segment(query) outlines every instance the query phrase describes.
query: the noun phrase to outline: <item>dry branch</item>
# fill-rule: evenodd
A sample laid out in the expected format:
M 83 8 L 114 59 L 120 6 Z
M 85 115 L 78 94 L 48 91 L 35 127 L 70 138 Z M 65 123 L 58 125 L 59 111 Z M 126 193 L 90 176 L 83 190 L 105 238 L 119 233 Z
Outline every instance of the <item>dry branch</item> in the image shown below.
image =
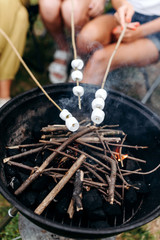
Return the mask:
M 15 149 L 28 148 L 29 146 L 29 148 L 41 146 L 44 144 L 42 143 L 37 143 L 33 144 L 27 144 L 12 146 L 6 146 L 6 149 Z
M 117 172 L 116 161 L 113 159 L 100 153 L 97 153 L 95 152 L 93 153 L 101 158 L 106 160 L 110 163 L 111 167 L 111 173 L 109 178 L 110 180 L 108 182 L 109 187 L 108 190 L 108 196 L 109 194 L 108 201 L 111 203 L 109 204 L 113 204 L 114 202 L 114 194 L 115 190 L 116 176 Z
M 32 149 L 22 153 L 14 155 L 15 156 L 8 157 L 3 159 L 4 164 L 5 163 L 11 160 L 13 160 L 24 157 L 30 155 L 31 155 L 40 151 L 44 149 L 44 147 L 40 147 L 38 148 Z
M 53 125 L 49 125 L 46 127 L 44 127 L 40 130 L 43 132 L 49 132 L 64 131 L 68 131 L 67 127 L 64 125 L 59 125 L 55 124 Z M 120 126 L 118 125 L 106 125 L 104 126 L 102 127 L 104 128 L 109 127 L 111 128 Z M 81 125 L 79 129 L 81 130 L 87 127 L 85 126 L 83 126 Z M 88 120 L 84 120 L 79 124 L 82 124 L 82 123 L 87 121 Z M 109 129 L 108 129 L 105 131 L 113 131 Z M 90 124 L 90 122 L 88 126 L 92 125 Z
M 91 137 L 80 137 L 79 140 L 84 142 L 93 143 L 101 143 L 99 138 L 97 137 L 93 137 L 93 136 Z M 121 141 L 121 138 L 117 137 L 102 137 L 102 141 L 111 142 L 117 142 L 117 143 Z M 56 141 L 61 143 L 62 141 L 62 143 L 68 139 L 66 138 L 52 138 L 50 139 L 51 143 L 53 140 L 53 142 Z

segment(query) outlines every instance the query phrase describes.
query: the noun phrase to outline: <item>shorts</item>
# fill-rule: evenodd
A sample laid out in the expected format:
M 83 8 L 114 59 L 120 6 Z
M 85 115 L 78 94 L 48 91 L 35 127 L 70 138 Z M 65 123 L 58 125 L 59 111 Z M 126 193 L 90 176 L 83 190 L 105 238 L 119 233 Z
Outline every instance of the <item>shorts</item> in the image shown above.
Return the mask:
M 151 16 L 145 15 L 135 12 L 135 13 L 132 18 L 132 22 L 136 22 L 137 21 L 141 23 L 139 24 L 145 24 L 143 23 L 149 22 L 159 17 L 160 17 L 160 16 Z M 159 32 L 146 36 L 146 38 L 150 39 L 155 45 L 160 53 L 160 32 Z
M 140 22 L 138 23 L 143 24 L 151 21 L 155 19 L 160 17 L 160 16 L 152 15 L 154 16 L 145 15 L 135 12 L 132 18 L 132 22 Z M 159 32 L 146 36 L 146 38 L 150 39 L 155 45 L 159 52 L 160 54 L 160 32 Z M 116 12 L 114 11 L 116 10 L 112 9 L 108 11 L 107 14 L 113 14 Z

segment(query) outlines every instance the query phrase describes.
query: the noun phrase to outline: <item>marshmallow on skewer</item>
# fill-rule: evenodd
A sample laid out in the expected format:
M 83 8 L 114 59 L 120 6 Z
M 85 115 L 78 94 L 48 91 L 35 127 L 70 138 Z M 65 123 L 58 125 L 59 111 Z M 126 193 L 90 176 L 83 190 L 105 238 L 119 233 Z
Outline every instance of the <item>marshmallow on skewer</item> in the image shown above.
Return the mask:
M 92 111 L 91 118 L 91 119 L 95 124 L 99 124 L 103 122 L 105 115 L 104 111 L 100 110 L 102 109 L 96 108 Z
M 95 94 L 95 97 L 98 98 L 102 98 L 104 101 L 107 97 L 107 91 L 101 88 L 102 89 L 98 89 Z
M 84 95 L 84 88 L 81 86 L 76 86 L 74 87 L 73 88 L 73 92 L 75 96 L 80 96 L 80 97 Z
M 72 117 L 72 115 L 67 109 L 63 109 L 60 113 L 59 116 L 62 120 L 66 121 L 66 119 Z
M 73 81 L 78 81 L 76 80 L 81 81 L 83 78 L 83 73 L 81 71 L 77 70 L 73 71 L 71 74 L 71 79 L 72 77 Z
M 104 100 L 102 99 L 104 98 L 97 97 L 99 98 L 95 98 L 92 102 L 92 109 L 95 110 L 93 109 L 98 108 L 102 110 L 104 108 L 105 104 Z
M 84 62 L 80 59 L 74 59 L 73 61 L 72 59 L 71 65 L 74 70 L 79 69 L 77 70 L 81 70 L 83 68 L 84 64 Z
M 74 117 L 69 117 L 71 118 L 67 118 L 65 122 L 66 126 L 70 131 L 74 132 L 78 130 L 79 128 L 79 124 L 76 118 Z
M 60 113 L 59 115 L 61 119 L 65 121 L 65 124 L 68 129 L 69 130 L 73 132 L 77 131 L 79 127 L 79 124 L 76 118 L 72 116 L 72 115 L 67 109 L 63 109 Z

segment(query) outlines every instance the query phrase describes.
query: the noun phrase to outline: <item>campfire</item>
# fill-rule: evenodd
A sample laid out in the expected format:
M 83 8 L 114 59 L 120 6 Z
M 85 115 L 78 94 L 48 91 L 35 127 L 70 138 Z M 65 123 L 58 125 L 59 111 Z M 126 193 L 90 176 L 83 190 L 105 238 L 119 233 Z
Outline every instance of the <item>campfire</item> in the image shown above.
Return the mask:
M 159 184 L 156 180 L 159 175 L 159 132 L 160 126 L 158 118 L 142 105 L 118 93 L 110 91 L 105 108 L 106 117 L 103 125 L 96 127 L 88 120 L 89 112 L 87 101 L 83 101 L 81 113 L 74 107 L 75 96 L 71 96 L 72 83 L 62 86 L 48 87 L 48 91 L 60 104 L 73 106 L 72 111 L 79 121 L 80 125 L 79 131 L 72 134 L 58 118 L 56 111 L 37 89 L 16 98 L 4 109 L 0 119 L 1 127 L 1 190 L 2 194 L 14 204 L 20 212 L 39 225 L 53 232 L 72 237 L 86 236 L 90 237 L 96 236 L 109 236 L 142 225 L 159 215 L 159 202 L 160 196 L 158 192 Z M 87 99 L 93 96 L 96 87 L 84 85 Z
M 55 125 L 42 128 L 41 132 L 45 133 L 37 143 L 8 147 L 8 150 L 17 149 L 23 152 L 6 158 L 2 162 L 9 164 L 5 168 L 9 186 L 16 196 L 20 195 L 20 200 L 28 205 L 34 210 L 37 199 L 39 205 L 35 210 L 35 214 L 41 214 L 52 202 L 54 206 L 57 196 L 64 186 L 70 184 L 72 194 L 67 201 L 71 203 L 68 207 L 66 202 L 64 216 L 68 213 L 70 218 L 73 218 L 75 211 L 83 210 L 83 205 L 90 207 L 91 203 L 87 204 L 83 199 L 91 191 L 97 192 L 97 197 L 101 199 L 101 206 L 104 198 L 104 201 L 116 207 L 120 207 L 119 212 L 128 195 L 131 195 L 128 201 L 134 205 L 137 198 L 135 189 L 140 193 L 144 193 L 148 192 L 145 181 L 139 180 L 136 176 L 135 180 L 131 180 L 133 174 L 140 175 L 144 175 L 135 163 L 130 163 L 131 160 L 137 162 L 145 163 L 145 160 L 132 157 L 127 154 L 122 154 L 122 148 L 129 148 L 134 146 L 122 145 L 126 136 L 123 131 L 116 130 L 112 130 L 102 127 L 98 127 L 90 126 L 81 126 L 81 131 L 73 135 L 68 130 L 65 125 Z M 46 186 L 40 189 L 35 187 L 41 179 L 44 174 L 46 185 L 54 186 L 52 190 L 46 197 L 41 194 L 43 191 L 47 192 Z M 115 146 L 119 143 L 118 151 L 114 152 L 110 143 L 116 143 Z M 94 210 L 98 210 L 103 213 L 103 208 L 105 214 L 105 207 L 101 208 L 94 203 Z M 29 189 L 29 198 L 25 192 L 21 198 L 21 195 L 29 185 L 33 185 Z M 88 215 L 93 219 L 94 211 Z M 142 149 L 147 148 L 135 146 L 136 149 Z M 38 200 L 44 197 L 42 203 Z M 124 159 L 128 160 L 123 164 Z M 20 185 L 17 189 L 18 181 Z M 30 195 L 34 195 L 34 201 L 32 196 Z M 101 216 L 98 217 L 101 221 Z M 34 188 L 35 193 L 32 192 Z M 35 194 L 37 190 L 38 195 Z

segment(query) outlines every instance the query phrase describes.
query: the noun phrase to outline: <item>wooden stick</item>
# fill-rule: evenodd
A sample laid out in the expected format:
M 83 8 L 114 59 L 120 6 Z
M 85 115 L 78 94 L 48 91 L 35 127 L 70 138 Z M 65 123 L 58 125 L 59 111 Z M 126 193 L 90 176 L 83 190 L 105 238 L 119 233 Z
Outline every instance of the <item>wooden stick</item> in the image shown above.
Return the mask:
M 105 137 L 123 137 L 125 135 L 123 131 L 116 130 L 104 129 L 100 129 L 102 130 L 98 130 L 98 134 L 102 137 L 104 138 Z M 43 134 L 41 137 L 41 139 L 45 139 L 54 138 L 52 139 L 57 138 L 55 139 L 60 138 L 64 138 L 71 134 L 71 132 L 65 131 L 57 131 L 53 132 L 53 131 L 49 133 L 51 134 Z M 85 138 L 88 137 L 95 137 L 98 135 L 94 133 L 88 133 L 90 134 L 86 134 Z M 81 128 L 84 129 L 84 128 L 85 127 Z
M 140 146 L 134 145 L 136 146 L 128 145 L 122 144 L 124 145 L 121 144 L 109 143 L 109 145 L 121 147 L 121 146 L 127 148 L 134 148 L 138 150 L 139 149 L 146 149 L 149 147 L 147 146 Z
M 113 204 L 114 202 L 114 196 L 115 188 L 116 178 L 117 172 L 116 161 L 113 159 L 100 153 L 95 153 L 94 151 L 94 155 L 95 154 L 103 159 L 107 160 L 110 163 L 111 167 L 110 181 L 108 181 L 109 187 L 108 192 L 109 196 L 109 200 L 110 204 Z
M 56 107 L 61 111 L 63 110 L 59 107 L 59 106 L 48 94 L 43 87 L 36 78 L 31 71 L 27 65 L 22 58 L 18 51 L 15 47 L 12 42 L 8 36 L 3 30 L 3 29 L 0 28 L 0 32 L 3 36 L 5 39 L 9 44 L 14 52 L 17 56 L 24 67 L 32 79 L 45 95 L 55 106 Z
M 33 167 L 31 167 L 27 165 L 25 165 L 21 163 L 9 161 L 10 162 L 7 162 L 8 165 L 15 166 L 19 168 L 25 169 L 33 172 L 34 171 L 38 168 L 37 166 Z M 68 171 L 68 169 L 62 168 L 56 168 L 50 167 L 52 168 L 44 169 L 42 173 L 45 174 L 45 173 L 47 174 L 52 171 L 63 171 L 61 172 L 66 171 Z M 73 159 L 76 160 L 76 158 Z
M 26 156 L 36 153 L 42 150 L 43 150 L 44 147 L 40 147 L 38 148 L 32 149 L 22 153 L 14 155 L 15 156 L 8 157 L 3 159 L 4 164 L 5 163 L 11 160 L 13 160 Z
M 160 164 L 153 169 L 147 172 L 143 172 L 133 171 L 129 171 L 133 174 L 144 175 L 146 175 L 150 174 L 154 172 L 159 168 L 160 168 Z M 125 170 L 124 169 L 124 171 L 125 171 Z M 123 175 L 124 175 L 124 174 L 123 173 Z
M 41 143 L 36 143 L 34 144 L 26 144 L 22 145 L 10 146 L 6 146 L 6 149 L 17 149 L 26 148 L 31 147 L 29 148 L 42 146 L 45 144 Z
M 50 203 L 56 196 L 61 190 L 69 180 L 79 168 L 86 158 L 85 155 L 81 155 L 77 160 L 72 166 L 69 170 L 65 175 L 53 189 L 42 202 L 35 210 L 34 212 L 39 215 L 41 214 Z
M 98 135 L 99 140 L 103 147 L 104 151 L 104 155 L 106 155 L 106 150 L 107 150 L 104 142 L 101 136 L 98 131 L 96 131 L 97 137 Z
M 84 142 L 96 143 L 100 143 L 100 141 L 98 137 L 81 137 L 78 139 Z M 117 137 L 107 137 L 109 138 L 102 137 L 102 140 L 108 142 L 120 142 L 121 140 L 121 138 Z M 52 138 L 50 139 L 51 143 L 52 141 L 63 142 L 67 140 L 67 138 Z
M 8 165 L 12 165 L 17 167 L 31 171 L 36 170 L 36 167 L 32 167 L 25 165 L 21 163 L 14 162 L 10 161 L 7 162 Z
M 110 56 L 106 71 L 105 72 L 104 76 L 101 86 L 102 90 L 103 89 L 108 75 L 111 65 L 113 59 L 115 54 L 116 54 L 118 48 L 122 40 L 126 30 L 127 26 L 126 24 L 122 31 L 119 37 L 114 50 L 111 56 Z

